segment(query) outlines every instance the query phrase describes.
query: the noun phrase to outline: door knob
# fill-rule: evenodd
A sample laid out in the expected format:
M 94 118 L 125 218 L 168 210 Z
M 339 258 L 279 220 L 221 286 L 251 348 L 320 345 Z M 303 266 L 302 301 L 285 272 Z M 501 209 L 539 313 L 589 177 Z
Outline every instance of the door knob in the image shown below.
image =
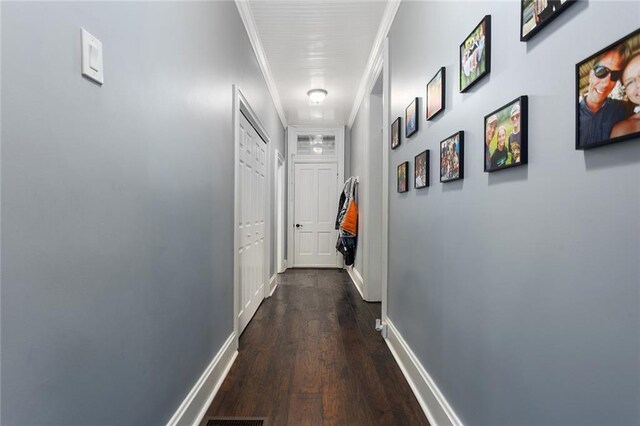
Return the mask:
M 295 224 L 296 228 L 300 228 L 303 226 L 300 224 L 296 224 L 296 226 Z

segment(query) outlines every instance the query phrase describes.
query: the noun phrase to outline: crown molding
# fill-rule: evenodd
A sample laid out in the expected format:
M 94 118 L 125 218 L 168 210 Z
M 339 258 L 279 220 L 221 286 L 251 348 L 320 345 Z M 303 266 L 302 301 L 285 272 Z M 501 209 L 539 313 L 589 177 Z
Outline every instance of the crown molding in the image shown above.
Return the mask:
M 287 123 L 278 90 L 272 75 L 268 62 L 257 28 L 248 0 L 234 0 L 248 35 L 259 65 L 272 98 L 277 113 L 284 128 L 287 128 Z
M 370 53 L 369 58 L 362 77 L 355 97 L 354 102 L 348 122 L 348 127 L 351 128 L 354 122 L 359 109 L 368 88 L 372 87 L 379 71 L 381 57 L 381 53 L 384 41 L 390 29 L 400 4 L 401 0 L 389 0 L 386 7 L 376 36 Z

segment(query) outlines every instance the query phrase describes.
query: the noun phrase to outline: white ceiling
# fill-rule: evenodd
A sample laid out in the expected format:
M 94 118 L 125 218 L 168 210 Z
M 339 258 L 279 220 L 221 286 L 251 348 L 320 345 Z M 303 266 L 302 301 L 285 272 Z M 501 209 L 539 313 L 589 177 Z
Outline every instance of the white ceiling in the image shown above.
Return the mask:
M 387 1 L 330 0 L 326 1 L 300 0 L 294 1 L 248 0 L 250 14 L 267 63 L 266 67 L 281 103 L 287 124 L 322 125 L 347 125 L 359 87 L 387 6 Z M 321 105 L 311 105 L 306 92 L 314 88 L 326 89 L 329 93 Z

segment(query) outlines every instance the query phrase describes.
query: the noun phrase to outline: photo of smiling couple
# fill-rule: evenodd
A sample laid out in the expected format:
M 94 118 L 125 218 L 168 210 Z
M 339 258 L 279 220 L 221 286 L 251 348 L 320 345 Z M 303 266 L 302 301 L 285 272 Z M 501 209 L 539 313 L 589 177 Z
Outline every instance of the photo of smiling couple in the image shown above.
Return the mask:
M 577 68 L 579 81 L 578 116 L 578 134 L 576 148 L 582 149 L 628 138 L 640 133 L 640 29 L 615 44 L 579 64 Z

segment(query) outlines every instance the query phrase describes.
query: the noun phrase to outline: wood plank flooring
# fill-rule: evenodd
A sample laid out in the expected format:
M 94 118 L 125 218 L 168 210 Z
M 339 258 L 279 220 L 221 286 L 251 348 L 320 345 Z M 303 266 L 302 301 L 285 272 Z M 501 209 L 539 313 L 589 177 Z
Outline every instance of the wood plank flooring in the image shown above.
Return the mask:
M 264 301 L 241 337 L 239 355 L 205 416 L 268 417 L 271 426 L 288 425 L 425 425 L 429 424 L 403 375 L 379 333 L 374 330 L 375 319 L 380 317 L 380 303 L 364 303 L 344 270 L 294 269 L 278 276 L 278 287 L 272 297 Z

